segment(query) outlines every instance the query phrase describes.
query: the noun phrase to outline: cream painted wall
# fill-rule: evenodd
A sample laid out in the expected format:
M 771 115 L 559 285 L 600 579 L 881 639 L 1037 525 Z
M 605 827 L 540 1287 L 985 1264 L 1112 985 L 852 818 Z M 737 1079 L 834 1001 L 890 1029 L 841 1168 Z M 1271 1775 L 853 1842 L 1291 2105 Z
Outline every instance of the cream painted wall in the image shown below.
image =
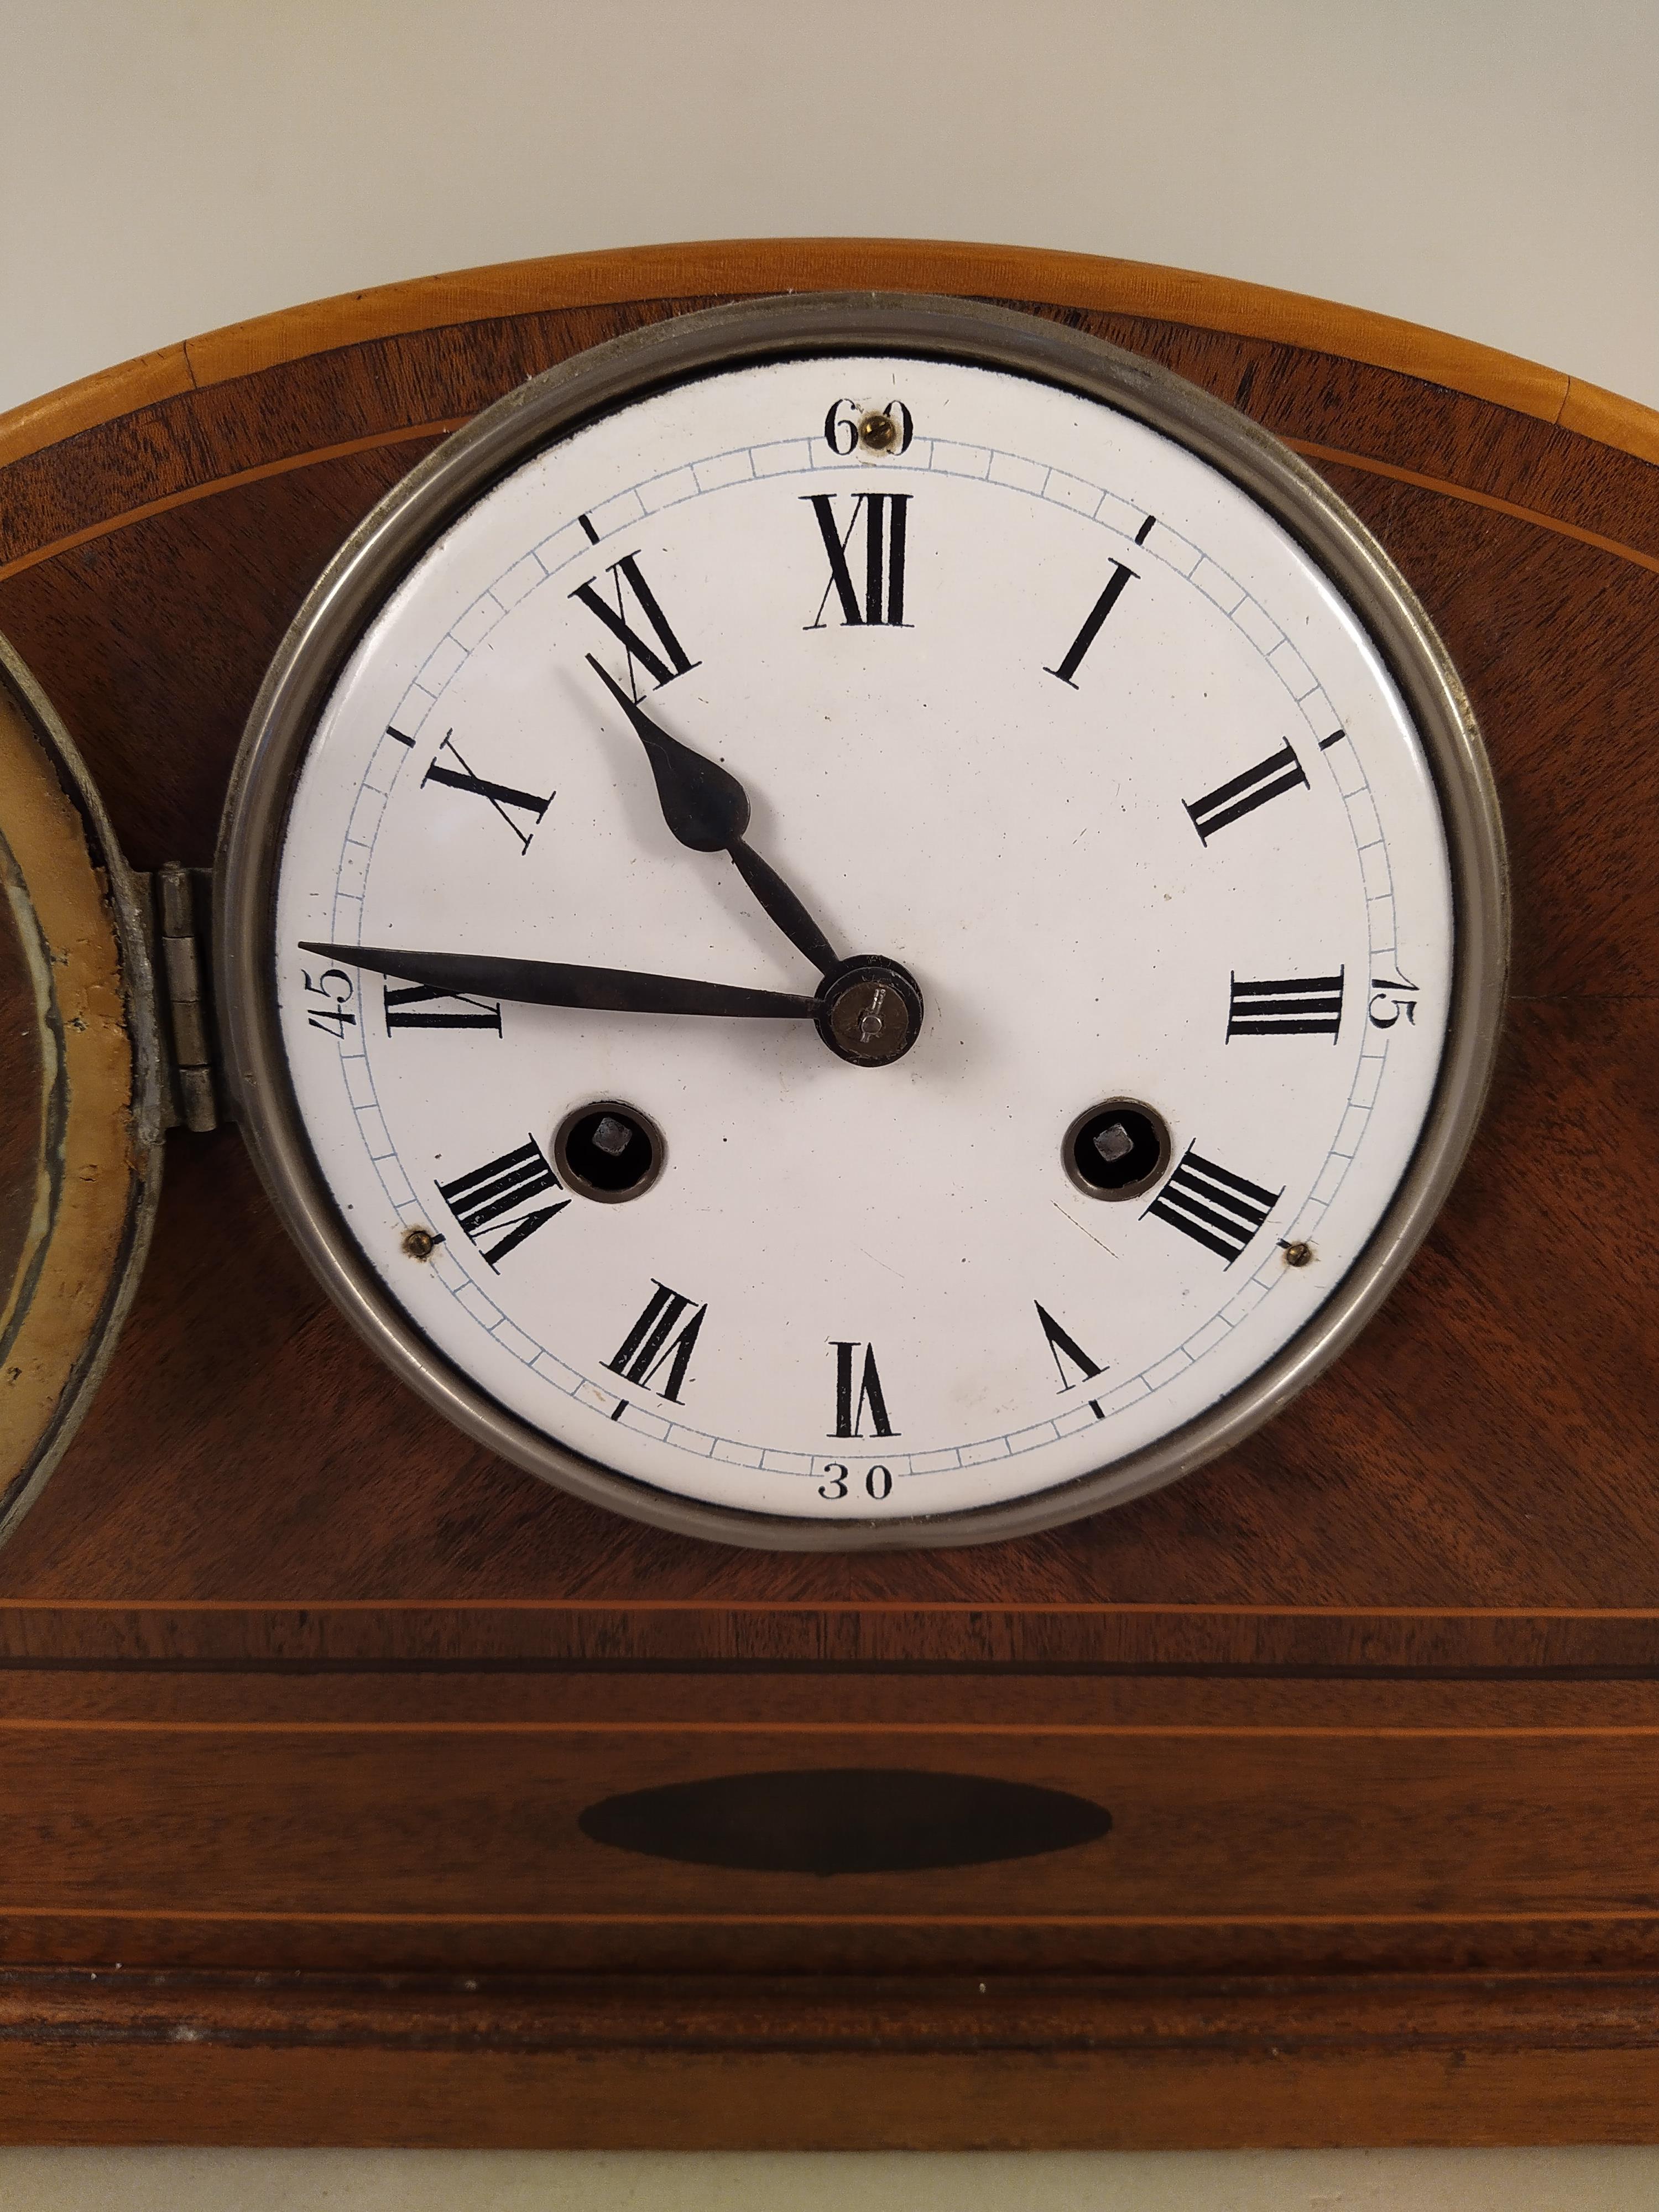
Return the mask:
M 883 0 L 869 9 L 808 0 L 0 0 L 0 407 L 200 329 L 338 290 L 486 260 L 632 242 L 739 234 L 879 234 L 1035 243 L 1168 262 L 1345 300 L 1484 340 L 1659 404 L 1659 3 L 1646 0 Z
M 869 10 L 799 0 L 0 0 L 0 407 L 191 332 L 328 293 L 471 263 L 617 244 L 755 234 L 900 234 L 1054 246 L 1172 263 L 1341 299 L 1496 343 L 1659 405 L 1659 0 L 884 0 Z M 256 2212 L 256 2208 L 617 2208 L 1024 2212 L 1534 2212 L 1659 2204 L 1659 2159 L 1644 2152 L 1036 2159 L 728 2159 L 0 2151 L 0 2203 L 20 2212 Z

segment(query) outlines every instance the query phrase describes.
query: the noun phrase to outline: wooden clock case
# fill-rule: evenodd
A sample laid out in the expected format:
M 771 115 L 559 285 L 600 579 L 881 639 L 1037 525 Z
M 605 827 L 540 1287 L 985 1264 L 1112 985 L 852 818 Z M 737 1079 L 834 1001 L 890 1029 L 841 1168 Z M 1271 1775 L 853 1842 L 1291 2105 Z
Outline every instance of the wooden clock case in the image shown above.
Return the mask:
M 1659 790 L 1659 416 L 1534 366 L 1388 320 L 1247 286 L 1085 257 L 951 246 L 825 240 L 685 246 L 518 264 L 353 295 L 175 345 L 0 418 L 0 621 L 82 750 L 133 866 L 210 862 L 230 761 L 262 671 L 305 590 L 355 522 L 448 430 L 532 373 L 623 330 L 728 298 L 850 286 L 975 295 L 1073 324 L 1160 361 L 1254 416 L 1324 472 L 1401 565 L 1452 651 L 1484 727 L 1510 833 L 1516 926 L 1511 1000 L 1495 1090 L 1470 1161 L 1429 1243 L 1355 1349 L 1243 1449 L 1166 1491 L 1088 1522 L 982 1550 L 847 1556 L 729 1550 L 610 1518 L 490 1458 L 404 1391 L 347 1329 L 280 1232 L 234 1128 L 172 1136 L 151 1260 L 102 1393 L 0 1564 L 0 2129 L 12 2141 L 961 2147 L 1647 2140 L 1659 2081 L 1659 1395 L 1653 1378 L 1659 935 L 1651 828 Z

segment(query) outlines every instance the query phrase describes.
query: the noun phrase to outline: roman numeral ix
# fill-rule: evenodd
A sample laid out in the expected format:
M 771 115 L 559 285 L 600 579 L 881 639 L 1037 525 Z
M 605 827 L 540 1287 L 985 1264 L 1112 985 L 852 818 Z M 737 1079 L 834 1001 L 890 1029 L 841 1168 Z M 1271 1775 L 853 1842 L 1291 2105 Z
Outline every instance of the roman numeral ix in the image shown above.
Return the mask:
M 453 742 L 453 731 L 446 733 L 433 763 L 422 779 L 422 788 L 431 783 L 463 791 L 488 801 L 518 840 L 521 852 L 526 851 L 532 836 L 550 804 L 553 794 L 544 797 L 477 775 Z M 514 817 L 516 812 L 530 817 L 529 829 L 523 829 Z M 458 765 L 453 768 L 443 763 L 441 757 L 447 751 Z
M 628 554 L 608 568 L 616 604 L 613 608 L 596 588 L 597 580 L 590 580 L 568 594 L 587 608 L 623 646 L 629 688 L 636 704 L 647 689 L 659 689 L 701 664 L 690 659 L 639 567 L 637 554 Z M 590 653 L 587 660 L 604 676 L 599 664 Z M 638 614 L 630 617 L 629 598 Z M 640 671 L 650 680 L 641 685 Z M 648 641 L 641 624 L 652 634 Z
M 836 1340 L 836 1427 L 833 1433 L 837 1438 L 854 1438 L 863 1435 L 862 1422 L 867 1409 L 873 1435 L 887 1437 L 896 1433 L 890 1421 L 872 1346 L 858 1342 Z M 861 1364 L 855 1362 L 855 1356 L 861 1349 L 863 1355 Z M 859 1364 L 855 1396 L 854 1364 Z
M 1216 832 L 1298 785 L 1307 787 L 1308 780 L 1292 745 L 1287 740 L 1278 752 L 1197 800 L 1183 803 L 1202 842 L 1206 843 Z
M 1318 1035 L 1337 1039 L 1340 1027 L 1346 965 L 1334 975 L 1303 979 L 1243 980 L 1232 973 L 1226 1038 L 1229 1042 L 1236 1036 Z
M 501 1005 L 446 992 L 435 987 L 416 985 L 393 985 L 389 980 L 384 984 L 384 1011 L 387 1032 L 400 1029 L 470 1029 L 491 1030 L 499 1036 L 501 1033 Z
M 692 1310 L 690 1299 L 654 1279 L 653 1294 L 607 1367 L 639 1388 L 655 1387 L 660 1397 L 678 1403 L 689 1363 L 708 1309 L 705 1304 Z M 669 1369 L 665 1382 L 654 1386 L 654 1377 L 665 1363 Z
M 833 495 L 804 495 L 814 509 L 830 569 L 830 578 L 809 630 L 825 627 L 824 612 L 833 592 L 839 602 L 844 626 L 904 626 L 904 600 L 907 519 L 910 495 L 861 493 L 853 496 L 852 514 L 844 532 L 838 527 Z M 861 520 L 863 525 L 862 594 L 848 561 L 848 550 Z
M 1271 1192 L 1200 1156 L 1191 1145 L 1145 1213 L 1156 1216 L 1222 1258 L 1230 1267 L 1262 1227 L 1284 1191 Z
M 526 1239 L 571 1203 L 568 1198 L 509 1219 L 503 1218 L 546 1192 L 563 1188 L 532 1136 L 518 1147 L 437 1188 L 459 1224 L 492 1270 Z M 483 1231 L 495 1235 L 505 1231 L 489 1249 L 484 1249 Z

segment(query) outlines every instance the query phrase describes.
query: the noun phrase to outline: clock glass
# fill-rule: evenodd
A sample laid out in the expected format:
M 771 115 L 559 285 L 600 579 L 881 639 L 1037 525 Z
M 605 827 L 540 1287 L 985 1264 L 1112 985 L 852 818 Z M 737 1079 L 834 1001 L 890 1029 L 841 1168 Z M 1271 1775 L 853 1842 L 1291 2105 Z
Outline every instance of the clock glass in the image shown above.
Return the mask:
M 1478 743 L 1449 681 L 1433 700 L 1449 746 L 1294 511 L 1297 464 L 1272 505 L 1222 450 L 1135 405 L 945 340 L 750 345 L 755 309 L 713 357 L 675 375 L 641 363 L 550 433 L 520 428 L 469 495 L 415 483 L 340 563 L 255 717 L 252 777 L 266 779 L 257 970 L 270 1046 L 250 1115 L 273 1174 L 351 1285 L 345 1302 L 431 1395 L 527 1465 L 646 1516 L 787 1543 L 974 1534 L 1091 1508 L 1182 1471 L 1282 1401 L 1350 1331 L 1420 1229 L 1401 1216 L 1444 1085 L 1467 914 L 1445 790 L 1463 772 L 1480 806 Z

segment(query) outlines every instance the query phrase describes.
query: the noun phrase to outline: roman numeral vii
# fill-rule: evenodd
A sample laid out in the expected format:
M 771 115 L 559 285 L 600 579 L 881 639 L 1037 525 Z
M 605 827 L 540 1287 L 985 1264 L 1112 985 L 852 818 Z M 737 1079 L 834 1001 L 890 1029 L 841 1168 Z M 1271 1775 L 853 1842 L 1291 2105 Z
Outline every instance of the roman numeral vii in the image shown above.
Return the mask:
M 692 1310 L 690 1298 L 653 1279 L 653 1293 L 613 1358 L 605 1364 L 609 1369 L 640 1388 L 654 1387 L 662 1398 L 678 1403 L 687 1370 L 708 1308 L 704 1304 Z M 653 1379 L 665 1364 L 668 1368 L 667 1378 L 659 1386 Z

